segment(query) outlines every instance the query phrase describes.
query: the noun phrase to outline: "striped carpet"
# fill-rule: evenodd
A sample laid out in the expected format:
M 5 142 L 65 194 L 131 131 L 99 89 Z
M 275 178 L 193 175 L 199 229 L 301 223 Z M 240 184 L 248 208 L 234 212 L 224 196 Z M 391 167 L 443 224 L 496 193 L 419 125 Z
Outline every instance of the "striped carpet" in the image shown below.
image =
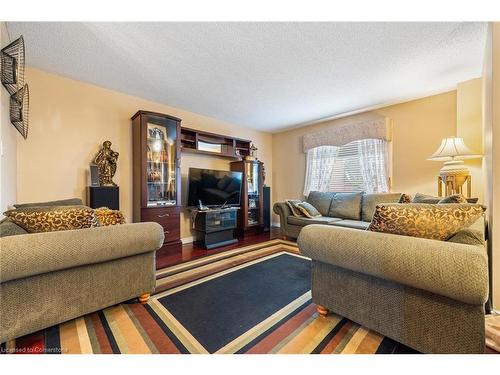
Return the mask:
M 220 277 L 285 254 L 301 257 L 295 244 L 279 239 L 221 253 L 157 271 L 157 282 L 156 293 L 145 306 L 132 301 L 114 306 L 2 344 L 0 352 L 21 353 L 60 353 L 65 354 L 88 353 L 171 353 L 205 353 L 209 352 L 179 321 L 160 301 L 164 297 Z M 295 354 L 310 353 L 326 354 L 383 353 L 414 353 L 412 349 L 337 315 L 331 314 L 326 318 L 318 316 L 309 290 L 254 326 L 212 353 L 291 353 Z M 210 320 L 208 316 L 206 329 L 210 329 Z

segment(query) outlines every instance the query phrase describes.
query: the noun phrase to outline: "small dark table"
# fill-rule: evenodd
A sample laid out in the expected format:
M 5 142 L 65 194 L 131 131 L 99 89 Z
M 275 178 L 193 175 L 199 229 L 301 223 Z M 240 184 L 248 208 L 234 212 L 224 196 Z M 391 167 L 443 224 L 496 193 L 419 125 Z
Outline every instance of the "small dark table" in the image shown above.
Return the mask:
M 234 231 L 237 226 L 237 212 L 240 208 L 234 207 L 228 208 L 203 210 L 193 209 L 191 210 L 192 218 L 192 225 L 196 235 L 194 243 L 209 249 L 232 244 L 239 242 L 234 236 Z

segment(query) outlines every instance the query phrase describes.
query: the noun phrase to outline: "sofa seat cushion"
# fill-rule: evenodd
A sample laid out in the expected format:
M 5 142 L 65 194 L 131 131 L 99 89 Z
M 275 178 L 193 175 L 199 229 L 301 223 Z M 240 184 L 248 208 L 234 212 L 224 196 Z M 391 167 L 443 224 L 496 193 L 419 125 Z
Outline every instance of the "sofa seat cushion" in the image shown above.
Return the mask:
M 327 225 L 341 220 L 340 218 L 336 218 L 325 216 L 321 216 L 312 218 L 302 217 L 288 216 L 287 221 L 287 223 L 291 225 L 304 226 L 311 224 L 325 224 Z
M 362 199 L 362 209 L 361 207 L 362 215 L 361 220 L 367 222 L 371 222 L 375 209 L 378 204 L 387 203 L 400 203 L 403 196 L 403 194 L 399 193 L 375 193 L 371 194 L 365 194 Z
M 370 224 L 369 222 L 353 220 L 343 220 L 339 221 L 336 221 L 331 223 L 331 225 L 344 227 L 363 230 L 369 229 L 368 228 Z
M 363 194 L 362 192 L 347 193 L 343 192 L 336 192 L 332 198 L 328 214 L 328 216 L 333 217 L 352 220 L 361 220 L 361 202 Z

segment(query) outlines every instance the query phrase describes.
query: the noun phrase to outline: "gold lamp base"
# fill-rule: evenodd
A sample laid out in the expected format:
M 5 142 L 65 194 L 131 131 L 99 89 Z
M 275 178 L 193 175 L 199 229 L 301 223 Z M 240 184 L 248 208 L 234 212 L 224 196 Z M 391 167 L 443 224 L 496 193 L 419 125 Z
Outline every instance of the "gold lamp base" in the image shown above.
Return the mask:
M 445 196 L 456 194 L 460 194 L 465 196 L 463 191 L 463 187 L 466 183 L 466 190 L 467 192 L 466 197 L 469 198 L 471 197 L 471 177 L 469 174 L 465 175 L 445 175 L 441 174 L 438 178 L 438 196 L 441 197 L 443 196 L 443 184 Z

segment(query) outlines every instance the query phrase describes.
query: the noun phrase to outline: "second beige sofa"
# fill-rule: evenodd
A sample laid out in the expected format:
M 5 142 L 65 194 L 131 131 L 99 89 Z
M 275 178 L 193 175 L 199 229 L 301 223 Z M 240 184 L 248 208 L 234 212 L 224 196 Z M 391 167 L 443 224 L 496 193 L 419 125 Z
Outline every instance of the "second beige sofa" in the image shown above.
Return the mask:
M 162 246 L 164 237 L 162 226 L 155 223 L 138 223 L 67 231 L 16 235 L 0 238 L 0 342 L 4 342 L 66 321 L 130 299 L 142 296 L 143 303 L 154 289 L 155 283 L 155 251 Z

